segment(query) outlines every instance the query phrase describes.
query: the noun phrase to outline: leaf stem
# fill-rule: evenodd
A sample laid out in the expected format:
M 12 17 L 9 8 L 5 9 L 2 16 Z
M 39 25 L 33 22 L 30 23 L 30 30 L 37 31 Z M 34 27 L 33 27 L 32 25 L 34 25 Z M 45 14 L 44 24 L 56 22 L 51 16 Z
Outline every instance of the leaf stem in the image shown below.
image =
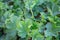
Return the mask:
M 34 15 L 32 9 L 31 10 L 32 18 L 34 18 Z

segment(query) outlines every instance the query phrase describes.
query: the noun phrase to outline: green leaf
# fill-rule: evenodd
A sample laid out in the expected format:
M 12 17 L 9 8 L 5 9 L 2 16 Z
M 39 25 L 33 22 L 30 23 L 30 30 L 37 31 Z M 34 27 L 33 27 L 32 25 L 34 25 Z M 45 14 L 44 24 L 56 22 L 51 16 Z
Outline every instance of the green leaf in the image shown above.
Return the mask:
M 25 7 L 29 10 L 33 8 L 37 3 L 38 0 L 24 0 L 25 4 Z

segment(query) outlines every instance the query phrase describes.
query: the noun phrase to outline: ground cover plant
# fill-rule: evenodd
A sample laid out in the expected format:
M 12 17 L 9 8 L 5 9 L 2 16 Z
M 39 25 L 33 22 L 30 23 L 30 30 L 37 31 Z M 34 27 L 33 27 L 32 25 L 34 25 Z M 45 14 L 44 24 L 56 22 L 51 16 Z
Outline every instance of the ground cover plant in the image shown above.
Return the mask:
M 60 40 L 60 0 L 0 0 L 0 40 Z

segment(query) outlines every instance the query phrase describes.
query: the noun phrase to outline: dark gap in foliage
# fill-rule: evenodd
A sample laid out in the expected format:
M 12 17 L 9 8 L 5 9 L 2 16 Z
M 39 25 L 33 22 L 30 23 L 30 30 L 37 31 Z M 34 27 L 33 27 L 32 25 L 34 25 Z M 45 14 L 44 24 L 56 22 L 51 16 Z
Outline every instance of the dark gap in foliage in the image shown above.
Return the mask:
M 46 20 L 47 22 L 51 22 L 47 19 Z
M 30 29 L 33 30 L 38 28 L 36 26 L 32 26 Z
M 54 36 L 52 36 L 52 40 L 56 40 L 56 37 Z
M 16 10 L 12 9 L 12 13 L 15 13 L 15 11 Z
M 14 2 L 12 1 L 11 0 L 8 4 L 9 6 L 14 5 Z
M 50 22 L 47 18 L 46 21 L 44 24 L 45 25 L 49 22 Z
M 46 37 L 44 35 L 44 40 L 46 40 Z
M 31 10 L 29 10 L 29 13 L 31 13 Z
M 44 29 L 45 30 L 47 30 L 46 26 Z
M 24 10 L 22 8 L 23 13 L 23 17 L 25 20 Z
M 31 10 L 29 10 L 28 13 L 29 14 L 32 16 Z
M 30 29 L 32 30 L 37 29 L 39 28 L 37 26 L 34 22 Z
M 18 36 L 18 32 L 16 35 L 16 40 L 25 40 L 27 38 L 20 38 L 22 37 Z
M 20 40 L 18 39 L 22 38 L 17 35 L 16 36 L 16 40 Z
M 43 32 L 44 40 L 46 40 L 45 32 Z M 44 30 L 45 31 L 48 29 L 45 27 Z
M 36 18 L 39 18 L 41 14 L 39 13 L 38 12 L 37 16 L 33 16 Z
M 41 5 L 44 10 L 44 12 L 48 12 L 46 5 L 48 4 L 44 3 Z
M 48 12 L 47 8 L 44 8 L 44 12 Z
M 7 11 L 9 10 L 8 8 Z
M 21 4 L 22 2 L 24 5 L 24 1 L 22 0 L 21 0 Z
M 5 35 L 4 28 L 0 28 L 0 37 L 4 35 Z
M 60 17 L 60 14 L 58 14 L 57 17 Z

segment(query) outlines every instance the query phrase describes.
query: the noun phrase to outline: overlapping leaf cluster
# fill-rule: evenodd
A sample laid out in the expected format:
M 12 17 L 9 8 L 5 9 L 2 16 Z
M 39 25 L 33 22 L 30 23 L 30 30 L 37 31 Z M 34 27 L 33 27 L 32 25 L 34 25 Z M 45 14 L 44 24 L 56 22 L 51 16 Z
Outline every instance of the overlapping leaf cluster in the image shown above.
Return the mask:
M 60 40 L 60 0 L 0 0 L 0 40 Z

